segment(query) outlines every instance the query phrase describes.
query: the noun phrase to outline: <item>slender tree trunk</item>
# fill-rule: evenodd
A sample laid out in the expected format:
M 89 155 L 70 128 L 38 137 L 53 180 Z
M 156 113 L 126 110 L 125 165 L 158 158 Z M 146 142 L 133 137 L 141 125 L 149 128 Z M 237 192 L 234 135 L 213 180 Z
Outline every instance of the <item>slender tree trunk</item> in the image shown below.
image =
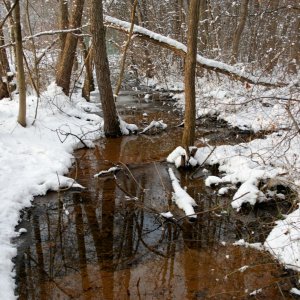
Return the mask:
M 59 4 L 59 12 L 58 19 L 59 29 L 61 30 L 70 28 L 69 27 L 69 14 L 68 1 L 64 0 L 58 0 Z M 60 47 L 60 52 L 57 61 L 57 70 L 59 67 L 59 65 L 62 59 L 64 47 L 65 47 L 65 43 L 67 35 L 67 33 L 62 33 L 59 35 Z
M 2 77 L 1 75 L 0 77 L 0 100 L 4 98 L 9 97 L 9 91 L 8 93 L 7 83 L 3 82 Z
M 131 13 L 131 24 L 128 36 L 127 41 L 124 47 L 123 48 L 123 54 L 121 58 L 120 67 L 120 72 L 119 76 L 115 90 L 115 94 L 117 97 L 119 93 L 121 88 L 122 83 L 125 70 L 125 66 L 127 53 L 128 48 L 129 48 L 133 32 L 134 23 L 135 19 L 135 15 L 136 9 L 138 2 L 138 0 L 134 0 L 134 1 Z
M 300 63 L 300 33 L 299 35 L 300 29 L 300 17 L 299 17 L 294 21 L 293 32 L 293 33 L 295 37 L 294 43 L 291 45 L 290 60 L 288 67 L 289 72 L 295 74 L 297 73 L 297 65 L 299 69 Z
M 57 85 L 61 87 L 66 95 L 69 95 L 70 84 L 73 65 L 76 52 L 78 37 L 71 33 L 67 33 L 66 39 L 64 43 L 64 48 L 60 60 L 57 65 L 56 80 Z M 84 0 L 74 0 L 73 5 L 72 13 L 71 22 L 70 28 L 78 28 L 81 26 L 81 22 L 84 4 Z
M 14 27 L 14 31 L 16 46 L 16 54 L 17 72 L 17 76 L 19 95 L 19 106 L 18 123 L 24 127 L 26 126 L 26 91 L 25 78 L 23 60 L 22 37 L 21 31 L 20 16 L 20 7 L 19 2 L 18 2 L 14 10 L 14 20 L 15 24 Z
M 7 97 L 9 97 L 9 93 L 8 78 L 7 74 L 10 70 L 7 55 L 6 51 L 3 47 L 1 50 L 0 48 L 0 99 Z M 0 46 L 4 45 L 4 39 L 3 30 L 0 26 Z M 2 77 L 4 77 L 7 79 L 6 82 L 3 82 Z
M 84 84 L 82 90 L 82 96 L 88 101 L 90 101 L 90 92 L 94 90 L 93 68 L 93 51 L 91 46 L 87 48 L 83 38 L 80 38 L 80 44 L 83 52 L 85 69 L 85 75 Z
M 277 9 L 279 5 L 279 0 L 271 0 L 268 9 L 273 12 L 267 17 L 269 18 L 266 30 L 265 31 L 266 36 L 265 37 L 266 41 L 265 43 L 264 50 L 268 59 L 267 64 L 266 71 L 270 72 L 276 64 L 277 62 L 277 53 L 276 44 L 278 40 L 277 35 L 277 29 L 278 25 L 277 14 L 278 14 Z
M 106 48 L 105 33 L 105 28 L 103 22 L 103 7 L 102 0 L 91 0 L 91 31 L 93 35 L 93 50 L 96 73 L 98 86 L 99 88 L 102 106 L 104 122 L 104 131 L 106 136 L 120 136 L 121 134 L 120 126 L 112 91 L 109 66 L 108 61 Z
M 194 144 L 195 136 L 195 118 L 196 114 L 195 103 L 195 74 L 196 66 L 197 44 L 197 37 L 199 16 L 200 4 L 200 0 L 190 0 L 189 13 L 188 35 L 187 46 L 187 52 L 185 60 L 184 80 L 185 88 L 185 105 L 184 128 L 182 142 L 183 145 L 186 149 Z
M 59 0 L 59 8 L 60 6 L 59 13 L 59 29 L 67 29 L 69 25 L 68 6 L 68 1 L 64 0 Z M 60 40 L 61 50 L 63 51 L 64 48 L 67 35 L 66 33 L 62 33 L 61 35 L 60 33 Z
M 245 27 L 246 22 L 248 13 L 248 8 L 249 0 L 242 0 L 240 7 L 240 10 L 238 24 L 236 29 L 234 33 L 233 39 L 232 46 L 231 63 L 234 64 L 238 61 L 237 60 L 239 52 L 239 47 L 242 34 Z
M 0 51 L 0 73 L 2 76 L 6 76 L 7 72 L 11 71 L 10 70 L 9 64 L 7 56 L 6 49 L 5 48 L 1 48 Z M 0 28 L 0 46 L 3 46 L 5 43 L 4 39 L 3 28 Z

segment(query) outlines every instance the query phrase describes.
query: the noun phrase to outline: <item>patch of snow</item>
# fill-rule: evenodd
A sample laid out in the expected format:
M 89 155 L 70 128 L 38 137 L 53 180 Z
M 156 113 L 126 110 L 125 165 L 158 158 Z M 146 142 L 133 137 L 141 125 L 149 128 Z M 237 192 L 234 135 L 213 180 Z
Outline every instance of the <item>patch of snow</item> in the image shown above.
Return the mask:
M 133 124 L 129 124 L 125 122 L 125 121 L 120 118 L 119 117 L 120 127 L 121 131 L 123 135 L 128 135 L 134 132 L 137 132 L 138 130 L 138 129 L 137 125 Z
M 246 265 L 240 268 L 239 269 L 240 272 L 243 272 L 249 268 L 249 267 L 250 266 Z
M 165 212 L 163 212 L 159 214 L 166 218 L 172 218 L 173 216 L 173 214 L 169 211 L 167 212 L 163 213 Z
M 264 246 L 260 243 L 249 243 L 244 241 L 246 240 L 242 239 L 241 240 L 234 242 L 233 245 L 238 246 L 243 246 L 247 248 L 252 248 L 258 250 L 264 250 Z
M 299 295 L 300 297 L 300 290 L 296 288 L 292 288 L 290 291 L 290 293 L 297 295 Z
M 270 233 L 265 242 L 264 247 L 272 254 L 282 263 L 288 267 L 295 270 L 299 272 L 300 270 L 300 208 L 299 208 L 287 216 L 284 220 L 280 220 L 276 222 L 276 225 Z
M 255 296 L 260 293 L 262 292 L 262 288 L 255 290 L 250 293 L 249 295 L 251 296 Z
M 23 228 L 20 228 L 18 231 L 19 234 L 26 233 L 27 233 L 27 229 Z
M 228 193 L 229 189 L 228 187 L 223 187 L 218 190 L 218 195 L 224 195 Z
M 224 181 L 220 178 L 216 176 L 210 176 L 206 178 L 205 183 L 206 186 L 218 185 L 218 184 L 223 182 Z

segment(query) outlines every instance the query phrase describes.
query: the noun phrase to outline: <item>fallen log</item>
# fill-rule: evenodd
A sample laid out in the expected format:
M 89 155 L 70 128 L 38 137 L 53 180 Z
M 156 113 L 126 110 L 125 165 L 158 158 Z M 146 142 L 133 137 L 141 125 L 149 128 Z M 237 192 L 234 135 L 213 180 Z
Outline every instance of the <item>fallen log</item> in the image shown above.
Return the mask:
M 228 64 L 211 59 L 206 58 L 198 54 L 197 57 L 197 64 L 205 69 L 214 71 L 228 76 L 236 80 L 243 82 L 247 82 L 251 84 L 255 84 L 270 87 L 281 87 L 289 85 L 283 82 L 278 82 L 271 78 L 266 78 L 259 76 L 255 76 L 243 71 L 239 70 L 233 66 Z M 187 48 L 184 44 L 177 41 L 173 39 L 154 32 L 140 26 L 135 25 L 133 29 L 133 37 L 137 37 L 155 44 L 172 51 L 179 56 L 186 57 Z M 105 16 L 105 26 L 125 33 L 129 34 L 131 23 L 114 18 L 109 16 Z

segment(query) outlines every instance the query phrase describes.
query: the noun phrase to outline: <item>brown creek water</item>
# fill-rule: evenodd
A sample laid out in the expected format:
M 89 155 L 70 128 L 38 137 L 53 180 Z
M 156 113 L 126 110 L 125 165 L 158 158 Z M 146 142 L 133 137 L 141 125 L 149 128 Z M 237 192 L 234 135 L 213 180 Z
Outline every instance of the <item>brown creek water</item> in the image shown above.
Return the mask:
M 83 191 L 63 191 L 36 198 L 32 208 L 25 210 L 19 228 L 26 228 L 27 232 L 17 239 L 18 255 L 15 260 L 16 266 L 17 293 L 20 299 L 164 299 L 295 299 L 288 293 L 293 283 L 293 274 L 286 271 L 274 261 L 270 255 L 250 248 L 232 246 L 233 242 L 242 238 L 250 242 L 263 241 L 273 224 L 272 220 L 285 206 L 273 203 L 236 213 L 230 209 L 230 195 L 219 197 L 213 189 L 204 187 L 204 177 L 216 172 L 215 168 L 197 172 L 195 179 L 190 179 L 191 171 L 174 171 L 189 193 L 198 203 L 197 212 L 202 212 L 195 223 L 190 223 L 185 217 L 177 222 L 167 222 L 158 213 L 171 210 L 178 220 L 184 215 L 172 202 L 172 189 L 167 171 L 169 167 L 164 158 L 180 143 L 182 128 L 176 127 L 182 120 L 182 116 L 175 112 L 171 103 L 166 101 L 165 105 L 160 101 L 147 103 L 131 95 L 124 95 L 119 104 L 119 109 L 125 120 L 144 126 L 154 119 L 163 119 L 169 126 L 166 131 L 153 135 L 138 135 L 112 139 L 100 139 L 94 148 L 75 151 L 76 165 L 69 175 L 87 188 Z M 201 146 L 203 137 L 209 138 L 212 144 L 235 143 L 251 139 L 251 135 L 227 127 L 224 123 L 208 120 L 199 122 L 197 129 L 197 145 Z M 94 178 L 94 174 L 106 169 L 118 163 L 123 169 L 114 176 Z M 248 295 L 259 288 L 263 291 L 253 296 Z M 243 272 L 238 269 L 249 265 Z M 141 115 L 147 111 L 147 118 Z

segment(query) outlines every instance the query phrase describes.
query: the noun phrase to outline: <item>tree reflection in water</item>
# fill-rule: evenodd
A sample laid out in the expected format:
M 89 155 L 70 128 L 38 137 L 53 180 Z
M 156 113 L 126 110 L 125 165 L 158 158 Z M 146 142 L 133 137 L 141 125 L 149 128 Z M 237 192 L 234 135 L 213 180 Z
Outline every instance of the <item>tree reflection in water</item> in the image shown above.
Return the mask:
M 220 199 L 215 195 L 206 190 L 201 179 L 190 181 L 188 173 L 182 173 L 181 181 L 198 203 L 198 211 L 207 213 L 200 214 L 197 223 L 190 224 L 185 218 L 179 224 L 163 221 L 157 212 L 172 210 L 178 218 L 182 213 L 173 206 L 171 199 L 171 188 L 165 163 L 130 164 L 127 169 L 118 173 L 116 179 L 112 177 L 93 179 L 94 174 L 121 160 L 127 155 L 123 152 L 129 147 L 124 139 L 108 140 L 93 150 L 82 150 L 78 152 L 78 181 L 88 188 L 81 192 L 65 192 L 60 194 L 52 193 L 36 199 L 34 207 L 25 212 L 24 221 L 20 226 L 28 227 L 28 233 L 18 241 L 18 257 L 16 258 L 18 293 L 21 299 L 177 299 L 204 299 L 208 297 L 219 299 L 243 298 L 253 290 L 263 288 L 264 297 L 275 297 L 280 295 L 279 287 L 290 288 L 289 281 L 279 277 L 281 271 L 270 257 L 254 250 L 220 245 L 224 241 L 229 242 L 248 236 L 234 216 L 219 213 L 228 206 L 225 198 Z M 140 146 L 140 140 L 130 138 L 130 147 L 136 151 Z M 243 273 L 235 271 L 245 265 L 254 266 Z

